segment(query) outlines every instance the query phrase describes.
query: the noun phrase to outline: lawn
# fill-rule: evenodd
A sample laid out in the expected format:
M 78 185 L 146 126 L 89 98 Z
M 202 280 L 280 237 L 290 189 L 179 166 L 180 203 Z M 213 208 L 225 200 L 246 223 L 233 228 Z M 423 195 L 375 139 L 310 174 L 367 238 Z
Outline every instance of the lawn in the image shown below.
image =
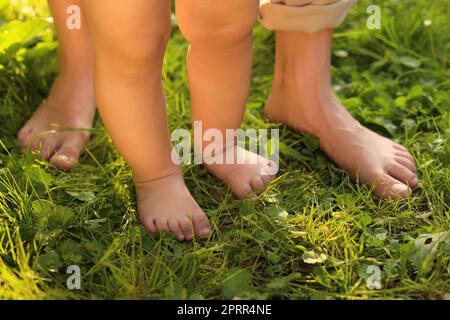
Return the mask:
M 254 202 L 236 200 L 226 187 L 197 165 L 183 167 L 188 187 L 208 215 L 213 226 L 213 233 L 209 240 L 180 243 L 171 235 L 150 236 L 137 222 L 130 171 L 113 146 L 98 118 L 91 142 L 85 151 L 79 167 L 68 173 L 57 171 L 50 164 L 20 153 L 15 134 L 47 94 L 56 72 L 56 39 L 44 0 L 0 0 L 0 299 L 217 299 L 221 298 L 266 299 L 450 299 L 450 73 L 448 66 L 450 44 L 448 0 L 371 1 L 360 0 L 345 23 L 336 31 L 333 55 L 334 87 L 344 104 L 366 126 L 407 146 L 416 157 L 421 183 L 413 197 L 404 201 L 382 201 L 371 195 L 368 188 L 356 185 L 319 150 L 311 137 L 304 137 L 266 121 L 261 110 L 271 87 L 274 35 L 258 25 L 255 29 L 255 55 L 252 91 L 244 123 L 245 128 L 281 128 L 281 172 L 269 189 Z M 164 65 L 164 82 L 167 95 L 170 129 L 190 128 L 190 105 L 184 58 L 187 46 L 173 19 L 174 28 Z M 382 9 L 382 30 L 371 30 L 366 25 L 367 7 L 375 1 Z M 81 291 L 66 288 L 67 268 L 72 265 L 81 266 Z M 371 270 L 380 270 L 382 287 L 371 291 L 366 284 L 372 275 Z

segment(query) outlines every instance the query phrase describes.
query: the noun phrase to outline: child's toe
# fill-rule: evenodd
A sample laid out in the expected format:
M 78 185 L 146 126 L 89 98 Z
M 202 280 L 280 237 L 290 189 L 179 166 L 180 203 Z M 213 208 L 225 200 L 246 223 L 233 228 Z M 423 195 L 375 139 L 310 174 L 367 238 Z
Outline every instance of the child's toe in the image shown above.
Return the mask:
M 231 190 L 235 196 L 239 199 L 242 199 L 253 198 L 255 195 L 249 182 L 243 181 L 237 181 L 229 185 L 231 189 Z
M 193 230 L 192 221 L 187 217 L 185 217 L 181 219 L 180 218 L 179 223 L 180 229 L 182 230 L 184 237 L 185 240 L 187 241 L 191 241 L 193 238 Z
M 203 237 L 205 238 L 209 236 L 211 227 L 208 219 L 204 213 L 202 212 L 198 212 L 194 214 L 193 213 L 192 220 L 196 236 Z
M 152 234 L 154 234 L 158 232 L 158 230 L 155 223 L 154 219 L 151 217 L 149 217 L 142 221 L 142 223 L 147 230 Z
M 262 173 L 264 175 L 270 176 L 274 176 L 278 173 L 279 169 L 279 167 L 277 163 L 271 160 L 269 160 L 266 166 L 263 168 Z
M 174 219 L 170 219 L 169 221 L 168 219 L 168 226 L 171 232 L 174 233 L 177 237 L 179 241 L 184 241 L 184 234 L 180 226 L 178 221 Z
M 157 228 L 159 232 L 170 232 L 167 219 L 162 217 L 159 217 L 155 219 L 155 223 Z
M 255 191 L 257 193 L 263 192 L 265 188 L 265 184 L 261 176 L 255 176 L 257 177 L 253 177 L 251 181 L 251 186 L 254 192 Z

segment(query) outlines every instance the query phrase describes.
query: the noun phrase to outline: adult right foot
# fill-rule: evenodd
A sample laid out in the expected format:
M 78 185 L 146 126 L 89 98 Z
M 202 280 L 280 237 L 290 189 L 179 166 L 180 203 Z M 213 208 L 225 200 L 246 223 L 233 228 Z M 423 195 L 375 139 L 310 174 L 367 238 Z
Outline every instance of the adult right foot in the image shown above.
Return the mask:
M 415 188 L 418 184 L 414 159 L 405 147 L 366 128 L 351 116 L 332 92 L 313 94 L 314 90 L 303 85 L 294 90 L 286 82 L 283 88 L 274 89 L 266 105 L 265 112 L 268 118 L 272 121 L 282 123 L 302 133 L 310 133 L 320 138 L 320 145 L 322 149 L 338 166 L 347 171 L 353 180 L 357 180 L 373 188 L 374 193 L 382 198 L 389 199 L 407 198 L 411 192 L 411 188 Z
M 74 75 L 62 74 L 55 79 L 55 81 L 48 97 L 40 106 L 19 132 L 18 135 L 22 153 L 28 150 L 40 154 L 44 160 L 48 160 L 57 168 L 63 170 L 68 170 L 74 167 L 78 164 L 79 158 L 84 148 L 88 144 L 95 113 L 95 102 L 92 77 L 82 75 L 78 76 Z
M 340 167 L 347 171 L 351 177 L 373 188 L 374 193 L 380 197 L 390 199 L 407 198 L 411 193 L 411 189 L 418 185 L 414 158 L 405 147 L 370 130 L 361 125 L 345 108 L 335 96 L 331 83 L 331 51 L 333 30 L 325 30 L 311 34 L 296 32 L 277 32 L 277 56 L 273 89 L 265 108 L 265 112 L 268 118 L 276 122 L 280 122 L 300 132 L 313 134 L 319 138 L 322 150 Z

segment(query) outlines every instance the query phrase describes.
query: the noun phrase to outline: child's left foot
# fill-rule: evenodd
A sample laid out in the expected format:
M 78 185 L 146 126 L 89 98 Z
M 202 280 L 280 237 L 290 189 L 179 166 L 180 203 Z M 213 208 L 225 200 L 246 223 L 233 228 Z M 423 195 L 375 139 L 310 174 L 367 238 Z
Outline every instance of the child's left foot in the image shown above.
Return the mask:
M 248 151 L 238 146 L 234 146 L 225 151 L 224 156 L 225 160 L 228 152 L 234 152 L 234 162 L 231 164 L 219 164 L 205 165 L 208 171 L 224 182 L 229 187 L 236 197 L 240 199 L 249 198 L 253 199 L 264 191 L 270 182 L 275 179 L 278 168 L 276 163 L 254 153 Z

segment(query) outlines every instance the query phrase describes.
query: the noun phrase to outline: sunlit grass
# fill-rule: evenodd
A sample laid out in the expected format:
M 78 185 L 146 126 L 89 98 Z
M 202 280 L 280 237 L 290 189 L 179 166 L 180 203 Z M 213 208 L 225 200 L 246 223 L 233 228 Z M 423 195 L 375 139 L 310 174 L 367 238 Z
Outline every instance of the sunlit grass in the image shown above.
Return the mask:
M 97 120 L 92 140 L 81 160 L 81 166 L 68 173 L 58 172 L 47 163 L 20 154 L 15 136 L 17 131 L 46 95 L 56 71 L 56 44 L 44 1 L 0 1 L 0 39 L 10 42 L 0 53 L 0 299 L 89 298 L 197 298 L 370 299 L 393 298 L 399 299 L 450 298 L 450 236 L 449 229 L 450 207 L 450 74 L 447 66 L 450 38 L 447 28 L 449 9 L 446 1 L 383 1 L 383 31 L 370 31 L 365 26 L 367 1 L 360 1 L 345 24 L 337 31 L 333 57 L 334 86 L 339 96 L 352 113 L 367 126 L 408 146 L 417 159 L 421 185 L 412 198 L 404 202 L 382 201 L 372 196 L 366 187 L 354 184 L 305 138 L 281 127 L 282 158 L 280 175 L 256 202 L 237 201 L 224 186 L 198 166 L 184 167 L 188 187 L 211 219 L 213 234 L 209 240 L 180 244 L 171 235 L 151 236 L 136 222 L 134 196 L 129 170 L 112 145 L 101 123 Z M 176 27 L 163 64 L 170 128 L 190 128 L 190 103 L 184 63 L 187 46 Z M 244 127 L 277 128 L 263 119 L 262 107 L 270 89 L 273 64 L 273 35 L 259 27 L 255 28 L 255 55 L 253 88 L 244 123 Z M 73 263 L 82 267 L 82 291 L 71 291 L 66 288 L 66 268 Z M 367 268 L 370 264 L 382 268 L 382 290 L 368 290 L 366 286 Z M 431 26 L 423 24 L 424 20 L 432 20 Z

